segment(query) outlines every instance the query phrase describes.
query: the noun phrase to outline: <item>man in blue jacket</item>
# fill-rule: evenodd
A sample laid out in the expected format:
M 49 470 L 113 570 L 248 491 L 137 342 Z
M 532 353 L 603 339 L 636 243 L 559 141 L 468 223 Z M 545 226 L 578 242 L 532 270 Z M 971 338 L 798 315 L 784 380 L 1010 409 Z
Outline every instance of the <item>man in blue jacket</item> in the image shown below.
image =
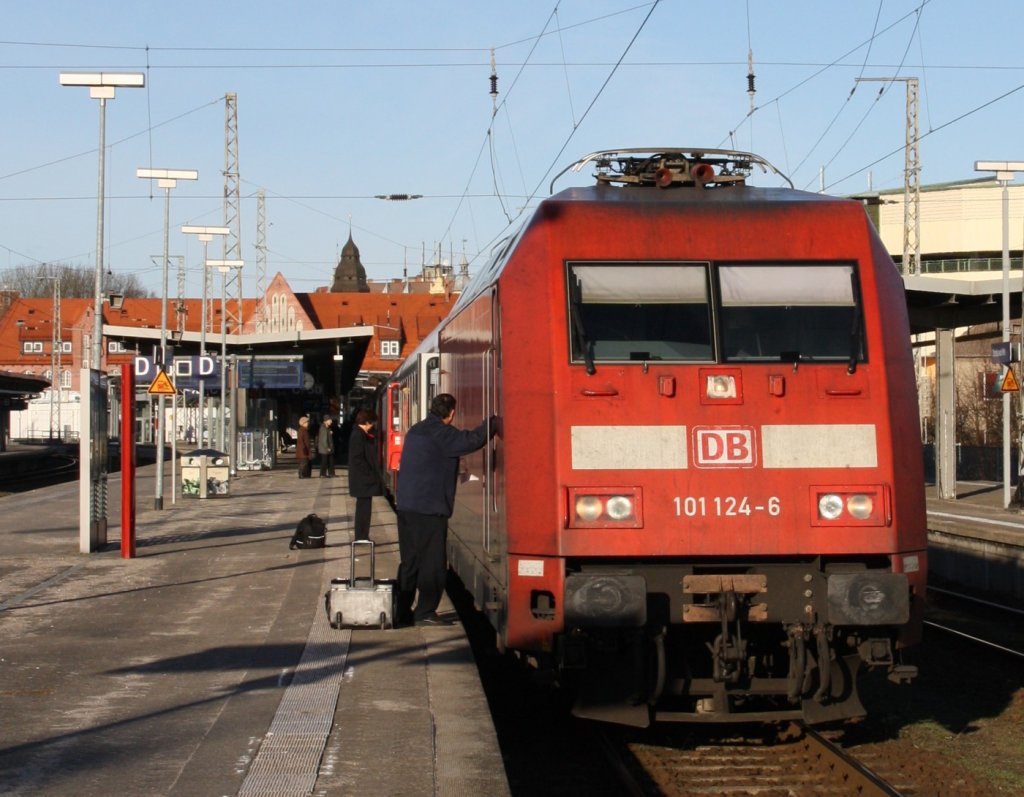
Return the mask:
M 414 595 L 419 592 L 413 619 L 416 625 L 447 625 L 436 613 L 444 590 L 447 567 L 446 556 L 447 522 L 453 513 L 459 458 L 483 447 L 495 430 L 495 418 L 486 420 L 473 430 L 461 430 L 452 425 L 457 400 L 450 394 L 439 394 L 432 400 L 428 416 L 410 428 L 405 437 L 399 468 L 396 499 L 401 563 L 398 576 L 398 621 L 407 624 Z

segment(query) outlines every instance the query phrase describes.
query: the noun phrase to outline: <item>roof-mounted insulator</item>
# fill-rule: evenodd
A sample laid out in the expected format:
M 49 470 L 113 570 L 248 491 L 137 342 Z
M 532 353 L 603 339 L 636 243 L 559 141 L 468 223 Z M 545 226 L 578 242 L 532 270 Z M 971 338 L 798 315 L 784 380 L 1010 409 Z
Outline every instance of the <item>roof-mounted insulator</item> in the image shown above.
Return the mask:
M 496 63 L 494 50 L 492 47 L 491 52 L 490 96 L 492 97 L 492 103 L 495 110 L 496 110 L 496 102 L 498 94 L 497 84 L 498 80 L 498 77 L 496 73 Z
M 756 93 L 755 82 L 755 76 L 753 68 L 753 61 L 752 48 L 748 52 L 748 76 L 747 74 L 748 87 L 747 92 L 750 99 L 750 107 L 752 113 L 754 109 L 754 97 Z

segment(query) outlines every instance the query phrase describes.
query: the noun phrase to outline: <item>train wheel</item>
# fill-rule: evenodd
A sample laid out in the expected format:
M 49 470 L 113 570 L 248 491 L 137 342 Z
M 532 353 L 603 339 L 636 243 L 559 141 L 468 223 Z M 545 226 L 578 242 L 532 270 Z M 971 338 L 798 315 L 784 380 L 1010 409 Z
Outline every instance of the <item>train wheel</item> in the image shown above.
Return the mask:
M 665 631 L 663 627 L 652 639 L 652 650 L 651 655 L 650 678 L 651 687 L 647 703 L 652 706 L 656 704 L 662 695 L 666 681 L 667 673 L 665 650 Z

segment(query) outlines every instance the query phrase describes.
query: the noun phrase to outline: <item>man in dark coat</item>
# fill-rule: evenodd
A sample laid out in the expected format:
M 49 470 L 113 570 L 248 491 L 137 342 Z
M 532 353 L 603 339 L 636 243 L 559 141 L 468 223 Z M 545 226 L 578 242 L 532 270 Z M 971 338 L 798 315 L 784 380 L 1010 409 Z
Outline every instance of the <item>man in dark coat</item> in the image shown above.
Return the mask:
M 418 592 L 413 620 L 418 625 L 447 625 L 436 613 L 443 593 L 447 568 L 446 555 L 447 522 L 453 513 L 459 458 L 483 447 L 495 430 L 496 424 L 493 417 L 472 430 L 460 430 L 452 425 L 457 400 L 450 394 L 439 394 L 432 400 L 428 416 L 410 428 L 405 437 L 400 463 L 396 498 L 400 554 L 398 612 L 400 622 L 408 622 L 414 595 Z
M 311 450 L 309 430 L 308 425 L 309 421 L 307 416 L 303 415 L 299 420 L 299 429 L 296 444 L 296 456 L 298 464 L 298 478 L 309 478 L 311 470 Z
M 348 444 L 348 487 L 350 496 L 356 497 L 354 524 L 354 540 L 370 540 L 369 531 L 372 508 L 372 497 L 382 495 L 382 481 L 377 463 L 378 459 L 376 443 L 373 431 L 377 421 L 376 412 L 371 409 L 361 409 L 357 412 Z
M 324 416 L 322 423 L 317 435 L 317 450 L 320 457 L 320 478 L 334 478 L 334 461 L 333 457 L 334 449 L 334 440 L 332 428 L 333 419 L 329 416 Z

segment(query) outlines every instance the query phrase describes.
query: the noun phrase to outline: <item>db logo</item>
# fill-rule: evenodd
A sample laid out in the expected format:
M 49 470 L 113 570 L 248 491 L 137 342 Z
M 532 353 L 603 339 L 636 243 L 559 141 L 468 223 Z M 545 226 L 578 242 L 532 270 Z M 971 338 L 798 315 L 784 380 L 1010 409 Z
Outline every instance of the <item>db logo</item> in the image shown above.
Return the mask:
M 756 452 L 754 427 L 694 427 L 693 432 L 694 464 L 699 468 L 753 468 L 756 463 Z

